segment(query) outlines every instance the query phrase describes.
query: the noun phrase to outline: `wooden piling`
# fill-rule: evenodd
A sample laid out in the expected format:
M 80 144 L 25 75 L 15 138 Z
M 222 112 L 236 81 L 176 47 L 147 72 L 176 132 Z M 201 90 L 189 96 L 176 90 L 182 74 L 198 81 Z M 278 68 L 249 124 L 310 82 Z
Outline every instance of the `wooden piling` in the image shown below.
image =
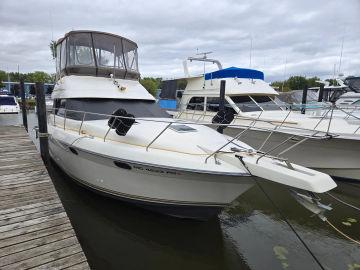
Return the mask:
M 318 102 L 322 102 L 323 100 L 324 86 L 322 83 L 320 86 L 318 98 Z
M 303 90 L 302 98 L 302 102 L 303 108 L 302 106 L 301 113 L 304 114 L 305 114 L 306 108 L 305 109 L 307 101 L 308 86 L 306 84 Z
M 47 129 L 47 115 L 46 110 L 45 97 L 43 83 L 37 83 L 35 84 L 36 96 L 36 102 L 38 119 L 39 131 L 39 136 L 40 150 L 41 156 L 46 166 L 48 164 L 49 160 L 48 134 Z
M 28 133 L 27 111 L 26 108 L 25 88 L 24 81 L 22 78 L 20 81 L 20 87 L 21 101 L 22 107 L 21 105 L 22 113 L 23 125 Z

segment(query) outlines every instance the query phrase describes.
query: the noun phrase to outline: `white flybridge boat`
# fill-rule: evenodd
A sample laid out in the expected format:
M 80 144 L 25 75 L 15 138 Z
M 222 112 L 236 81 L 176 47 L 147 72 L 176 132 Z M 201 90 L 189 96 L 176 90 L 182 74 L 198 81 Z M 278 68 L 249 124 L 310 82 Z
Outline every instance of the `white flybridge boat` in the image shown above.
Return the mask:
M 264 73 L 251 69 L 244 69 L 232 67 L 223 69 L 217 60 L 209 59 L 205 56 L 196 58 L 190 57 L 187 61 L 204 61 L 218 64 L 219 70 L 197 76 L 190 76 L 187 66 L 188 62 L 184 61 L 185 78 L 188 82 L 182 96 L 178 111 L 172 113 L 175 119 L 181 119 L 206 123 L 214 123 L 214 118 L 219 112 L 220 81 L 224 80 L 226 84 L 224 99 L 228 119 L 221 122 L 230 125 L 224 130 L 225 134 L 236 137 L 259 151 L 288 159 L 303 166 L 316 169 L 338 177 L 360 180 L 360 124 L 355 125 L 344 118 L 332 117 L 337 107 L 333 105 L 327 108 L 325 113 L 318 115 L 306 115 L 277 103 L 276 98 L 278 94 L 269 84 L 264 81 Z
M 172 119 L 157 106 L 154 99 L 139 82 L 136 43 L 116 35 L 92 31 L 71 31 L 57 42 L 57 73 L 58 79 L 53 92 L 54 105 L 52 113 L 48 118 L 49 145 L 51 157 L 67 174 L 82 184 L 104 194 L 173 216 L 200 219 L 206 219 L 214 216 L 241 194 L 253 186 L 254 182 L 251 176 L 255 175 L 293 188 L 316 193 L 322 193 L 332 189 L 337 185 L 328 175 L 290 163 L 286 160 L 258 154 L 249 146 L 240 141 L 221 134 L 206 126 L 186 121 Z

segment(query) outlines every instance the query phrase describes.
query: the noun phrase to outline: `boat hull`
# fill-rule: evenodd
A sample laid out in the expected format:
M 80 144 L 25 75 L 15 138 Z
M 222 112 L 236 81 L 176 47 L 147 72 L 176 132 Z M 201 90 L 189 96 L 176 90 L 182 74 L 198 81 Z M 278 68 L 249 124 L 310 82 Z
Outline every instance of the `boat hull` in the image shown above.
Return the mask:
M 345 178 L 355 180 L 360 180 L 360 141 L 334 137 L 326 140 L 313 139 L 309 139 L 282 155 L 281 156 L 290 160 L 294 163 L 330 174 L 331 176 Z M 239 138 L 244 142 L 257 149 L 260 147 L 269 134 L 268 132 L 259 130 L 248 130 Z M 277 132 L 278 133 L 273 133 L 265 145 L 261 150 L 266 152 L 275 146 L 286 140 L 291 135 Z M 299 138 L 294 138 L 294 140 L 290 140 L 287 144 L 272 152 L 270 154 L 275 155 L 277 154 L 286 148 L 298 142 Z M 225 128 L 224 133 L 231 136 L 235 136 L 244 129 L 238 128 Z
M 253 179 L 249 175 L 239 176 L 222 176 L 204 173 L 174 170 L 155 167 L 148 164 L 139 164 L 126 160 L 114 159 L 81 149 L 68 146 L 50 138 L 49 142 L 50 154 L 53 159 L 62 170 L 79 183 L 101 193 L 136 205 L 146 209 L 177 217 L 205 220 L 215 216 L 235 199 L 254 185 Z

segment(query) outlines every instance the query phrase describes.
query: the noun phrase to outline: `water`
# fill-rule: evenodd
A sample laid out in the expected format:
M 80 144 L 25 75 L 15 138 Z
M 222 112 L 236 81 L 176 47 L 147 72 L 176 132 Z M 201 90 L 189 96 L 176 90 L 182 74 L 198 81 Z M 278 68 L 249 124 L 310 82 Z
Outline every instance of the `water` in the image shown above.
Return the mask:
M 273 201 L 267 198 L 257 185 L 240 197 L 217 218 L 204 222 L 175 219 L 146 211 L 97 194 L 77 185 L 54 164 L 50 164 L 49 171 L 91 266 L 94 269 L 197 269 L 257 269 L 321 269 L 317 263 L 284 220 L 284 215 L 326 270 L 343 269 L 351 270 L 360 269 L 360 247 L 345 239 L 317 217 L 311 217 L 311 213 L 298 204 L 283 186 L 256 179 Z M 360 212 L 338 203 L 326 195 L 322 195 L 322 202 L 326 204 L 331 203 L 334 209 L 326 215 L 333 224 L 354 239 L 360 239 Z M 338 182 L 339 187 L 332 193 L 346 201 L 360 207 L 360 183 Z M 21 123 L 21 115 L 0 115 L 0 125 Z M 36 114 L 30 113 L 28 117 L 30 131 L 36 122 Z M 34 139 L 34 132 L 30 134 Z

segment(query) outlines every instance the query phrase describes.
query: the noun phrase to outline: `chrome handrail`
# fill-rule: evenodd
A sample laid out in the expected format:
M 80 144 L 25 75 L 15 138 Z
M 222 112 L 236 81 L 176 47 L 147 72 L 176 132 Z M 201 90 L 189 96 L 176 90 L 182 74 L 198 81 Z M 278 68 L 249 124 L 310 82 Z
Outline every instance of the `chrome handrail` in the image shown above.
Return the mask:
M 170 127 L 172 123 L 170 122 L 155 138 L 147 145 L 146 150 L 147 152 L 148 150 L 148 149 L 161 135 Z

